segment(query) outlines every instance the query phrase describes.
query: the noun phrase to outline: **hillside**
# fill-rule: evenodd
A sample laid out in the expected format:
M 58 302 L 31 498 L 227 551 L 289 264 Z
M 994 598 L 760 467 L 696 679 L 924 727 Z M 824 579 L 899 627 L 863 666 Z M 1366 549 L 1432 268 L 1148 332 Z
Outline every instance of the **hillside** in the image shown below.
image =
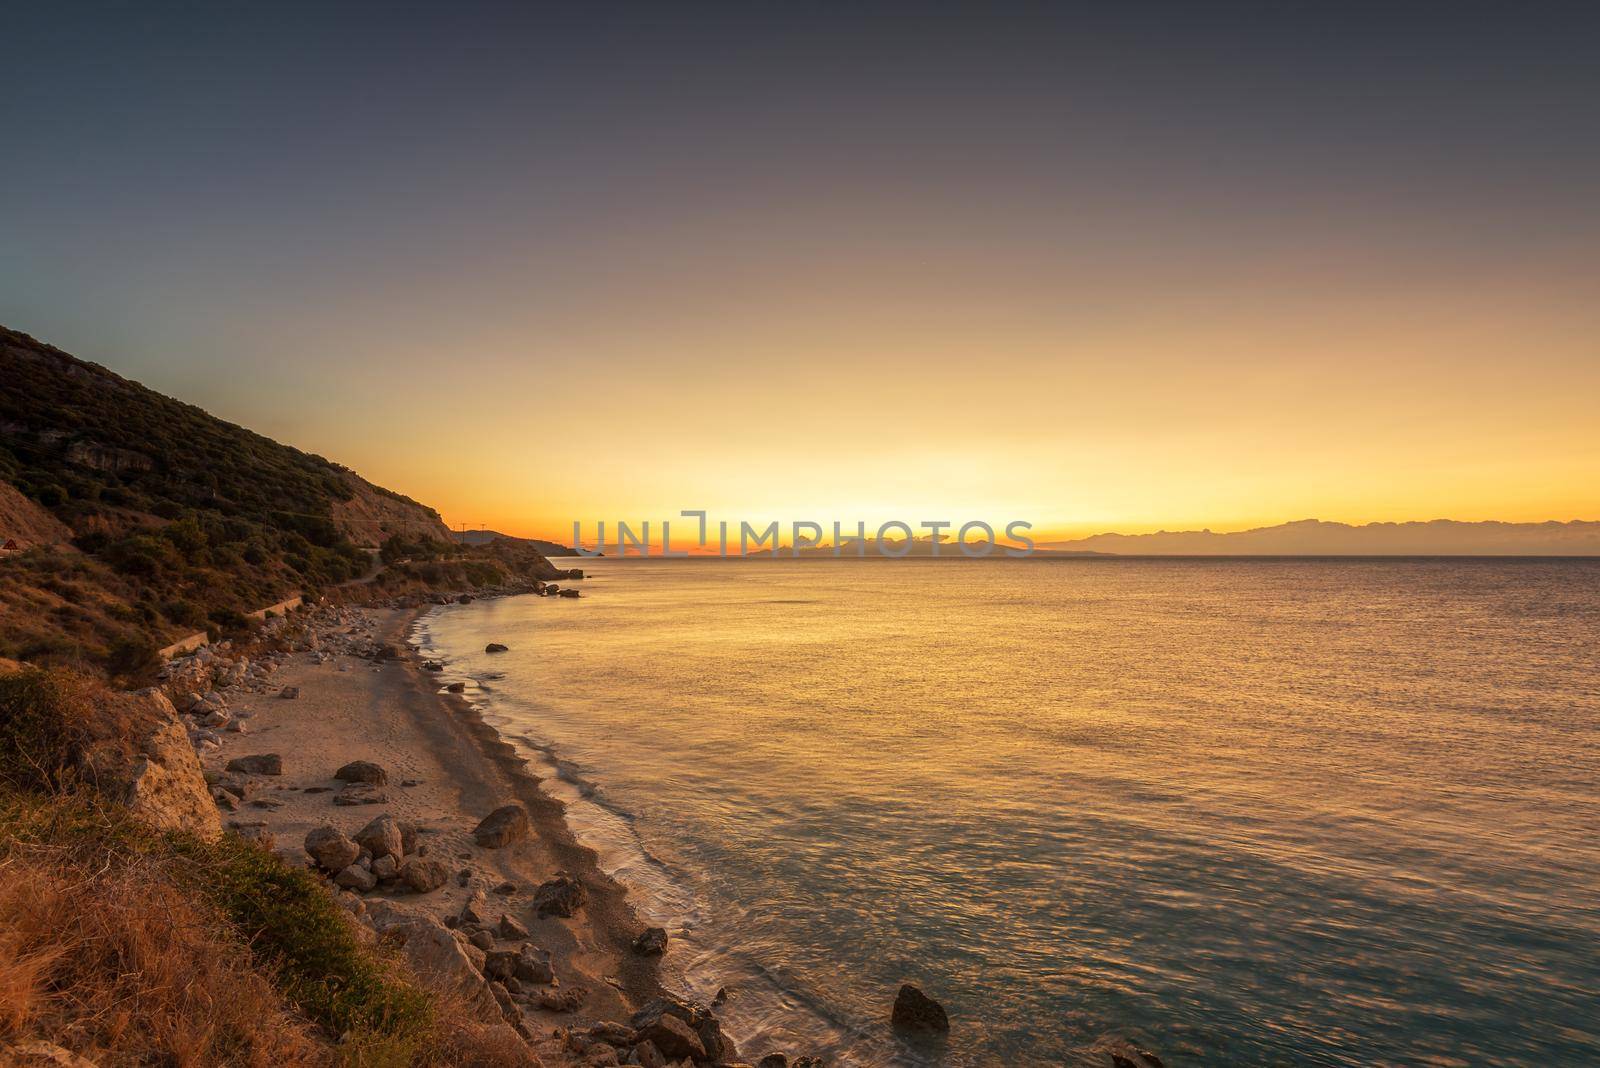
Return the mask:
M 450 531 L 450 537 L 458 544 L 477 547 L 500 543 L 529 546 L 546 557 L 568 557 L 580 555 L 572 547 L 540 539 L 520 538 L 491 530 Z
M 1173 555 L 1459 555 L 1600 556 L 1600 522 L 1584 521 L 1531 523 L 1435 521 L 1354 525 L 1309 519 L 1243 531 L 1221 533 L 1205 530 L 1130 535 L 1107 533 L 1072 541 L 1041 543 L 1040 549 L 1087 550 L 1119 554 Z
M 126 674 L 147 663 L 151 647 L 200 628 L 222 633 L 243 625 L 243 614 L 298 591 L 316 591 L 361 576 L 371 568 L 374 549 L 396 536 L 411 542 L 448 542 L 449 531 L 434 510 L 368 482 L 336 463 L 273 441 L 12 330 L 0 328 L 0 544 L 12 539 L 28 551 L 0 557 L 0 658 L 74 663 Z

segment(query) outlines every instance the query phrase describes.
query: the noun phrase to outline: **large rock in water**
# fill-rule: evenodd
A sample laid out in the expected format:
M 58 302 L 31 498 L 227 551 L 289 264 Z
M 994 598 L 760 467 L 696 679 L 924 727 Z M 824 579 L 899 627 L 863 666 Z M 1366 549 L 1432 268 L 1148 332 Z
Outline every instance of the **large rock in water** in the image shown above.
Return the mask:
M 188 832 L 211 842 L 222 836 L 221 818 L 186 730 L 170 700 L 158 689 L 148 689 L 131 693 L 110 695 L 105 699 L 127 705 L 123 713 L 129 721 L 140 725 L 133 753 L 100 751 L 90 756 L 90 771 L 102 792 L 126 805 L 134 817 L 156 829 Z
M 490 848 L 500 848 L 527 837 L 530 832 L 531 825 L 526 811 L 520 803 L 512 803 L 495 810 L 483 819 L 474 830 L 474 836 L 479 845 Z
M 933 1034 L 949 1032 L 949 1024 L 946 1012 L 937 1002 L 927 996 L 918 988 L 910 984 L 904 984 L 900 988 L 892 1010 L 892 1024 L 898 1030 L 914 1033 Z

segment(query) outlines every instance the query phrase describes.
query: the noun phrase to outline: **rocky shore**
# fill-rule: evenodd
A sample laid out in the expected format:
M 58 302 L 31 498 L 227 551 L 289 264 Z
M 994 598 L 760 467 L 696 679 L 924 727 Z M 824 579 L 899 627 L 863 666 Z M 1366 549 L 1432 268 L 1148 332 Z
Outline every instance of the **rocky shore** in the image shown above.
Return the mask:
M 656 966 L 669 932 L 640 924 L 619 886 L 599 869 L 593 852 L 574 840 L 559 804 L 542 792 L 515 752 L 437 678 L 437 664 L 421 662 L 404 643 L 406 630 L 420 612 L 443 597 L 400 598 L 379 608 L 324 604 L 267 621 L 249 649 L 223 643 L 169 663 L 162 683 L 182 717 L 223 825 L 329 880 L 353 919 L 371 938 L 396 948 L 430 984 L 453 991 L 473 1012 L 505 1020 L 547 1064 L 686 1066 L 755 1064 L 763 1068 L 822 1065 L 822 1060 L 787 1050 L 764 1050 L 744 1061 L 711 1007 L 675 998 L 661 988 Z M 498 591 L 560 595 L 538 588 Z

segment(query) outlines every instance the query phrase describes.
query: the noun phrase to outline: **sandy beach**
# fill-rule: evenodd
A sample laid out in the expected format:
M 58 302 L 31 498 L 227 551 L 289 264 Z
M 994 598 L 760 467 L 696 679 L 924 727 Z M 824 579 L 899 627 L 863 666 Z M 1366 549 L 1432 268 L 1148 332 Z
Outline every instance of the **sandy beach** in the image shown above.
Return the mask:
M 572 993 L 572 1011 L 550 1011 L 536 997 L 521 1005 L 524 1021 L 541 1047 L 555 1029 L 624 1018 L 659 992 L 654 959 L 632 953 L 629 942 L 642 929 L 619 886 L 598 870 L 593 852 L 574 841 L 558 803 L 545 795 L 512 749 L 484 724 L 467 702 L 446 692 L 405 645 L 406 632 L 421 609 L 346 609 L 344 626 L 319 628 L 326 634 L 321 651 L 296 651 L 282 658 L 265 685 L 228 690 L 228 711 L 246 730 L 219 733 L 221 745 L 202 754 L 209 778 L 247 786 L 246 796 L 223 816 L 225 824 L 269 832 L 279 853 L 298 865 L 311 863 L 302 846 L 308 832 L 329 825 L 351 836 L 383 812 L 416 825 L 418 851 L 450 869 L 445 886 L 424 894 L 384 884 L 362 896 L 344 894 L 355 911 L 386 916 L 432 915 L 451 924 L 476 891 L 485 894 L 494 924 L 503 913 L 525 928 L 531 941 L 550 953 L 559 991 Z M 503 848 L 483 848 L 472 832 L 485 815 L 511 802 L 521 802 L 531 818 L 532 834 Z M 532 891 L 560 872 L 567 872 L 584 885 L 588 901 L 571 918 L 537 915 Z M 347 804 L 334 800 L 363 792 L 335 778 L 337 768 L 360 759 L 383 767 L 388 783 L 368 788 L 377 803 Z M 276 753 L 283 763 L 280 775 L 241 775 L 226 768 L 237 757 Z M 372 659 L 331 650 L 367 640 L 405 650 L 398 658 Z

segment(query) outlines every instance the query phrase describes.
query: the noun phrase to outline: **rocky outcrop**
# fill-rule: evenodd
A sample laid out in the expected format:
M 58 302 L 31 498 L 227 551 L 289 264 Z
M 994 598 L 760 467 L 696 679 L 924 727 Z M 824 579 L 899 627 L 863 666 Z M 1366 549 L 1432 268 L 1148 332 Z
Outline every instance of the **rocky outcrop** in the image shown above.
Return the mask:
M 115 717 L 133 726 L 132 751 L 102 746 L 91 754 L 91 774 L 103 793 L 126 806 L 137 819 L 157 829 L 192 833 L 206 840 L 214 840 L 222 834 L 221 819 L 186 729 L 170 701 L 159 689 L 105 695 Z
M 333 522 L 348 539 L 361 547 L 376 548 L 390 537 L 398 535 L 410 540 L 427 539 L 443 542 L 451 542 L 451 532 L 436 511 L 393 492 L 379 488 L 351 472 L 343 472 L 343 479 L 351 494 L 349 499 L 330 502 Z
M 91 441 L 77 441 L 66 447 L 65 456 L 69 462 L 99 471 L 120 474 L 127 471 L 148 471 L 154 469 L 154 462 L 151 457 L 137 451 L 108 446 Z

